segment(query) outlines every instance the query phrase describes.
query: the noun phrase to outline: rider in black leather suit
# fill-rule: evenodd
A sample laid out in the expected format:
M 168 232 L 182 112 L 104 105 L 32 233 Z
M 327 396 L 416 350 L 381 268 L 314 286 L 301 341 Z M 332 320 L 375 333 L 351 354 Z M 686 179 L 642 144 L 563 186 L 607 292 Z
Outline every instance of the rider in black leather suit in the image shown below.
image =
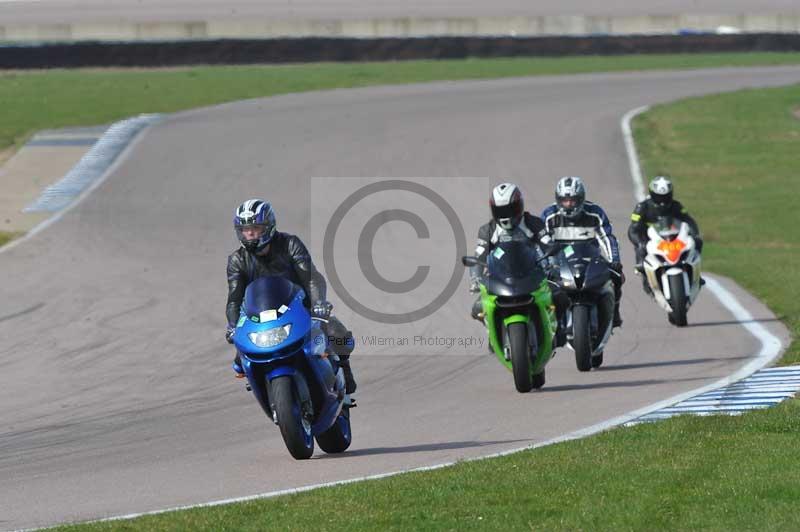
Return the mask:
M 530 242 L 543 257 L 551 248 L 551 240 L 544 222 L 541 218 L 525 211 L 522 193 L 517 185 L 510 183 L 503 183 L 494 187 L 490 201 L 492 219 L 479 228 L 475 254 L 479 261 L 484 262 L 498 243 L 511 240 Z M 470 269 L 470 292 L 477 295 L 480 291 L 480 280 L 483 275 L 483 266 L 477 265 Z M 569 303 L 568 298 L 553 285 L 553 299 L 558 316 L 563 316 Z M 473 303 L 471 313 L 472 318 L 480 321 L 484 318 L 481 298 L 479 294 Z M 556 336 L 556 347 L 565 345 L 565 332 L 559 329 Z M 563 321 L 559 319 L 559 324 Z
M 668 216 L 681 221 L 685 221 L 689 226 L 694 239 L 697 251 L 701 254 L 703 246 L 703 241 L 700 235 L 698 224 L 679 201 L 673 199 L 673 186 L 670 179 L 665 176 L 657 176 L 649 183 L 649 196 L 643 201 L 636 205 L 631 216 L 631 223 L 628 229 L 628 236 L 635 248 L 636 262 L 636 270 L 639 274 L 643 273 L 643 261 L 647 254 L 646 245 L 649 240 L 647 232 L 649 226 L 653 224 L 660 218 Z M 652 292 L 646 276 L 642 275 L 643 288 L 646 293 L 651 294 Z
M 313 316 L 327 320 L 322 326 L 332 349 L 339 357 L 344 374 L 348 394 L 355 392 L 356 385 L 348 358 L 354 347 L 353 335 L 335 316 L 331 315 L 332 306 L 326 299 L 326 281 L 315 267 L 307 248 L 297 236 L 276 231 L 275 218 L 270 203 L 255 199 L 246 201 L 238 207 L 234 219 L 234 226 L 242 246 L 229 256 L 227 265 L 228 295 L 226 310 L 228 325 L 225 338 L 231 343 L 247 285 L 254 279 L 265 276 L 281 276 L 302 287 L 306 295 L 304 303 Z M 233 368 L 241 374 L 240 360 L 238 350 Z

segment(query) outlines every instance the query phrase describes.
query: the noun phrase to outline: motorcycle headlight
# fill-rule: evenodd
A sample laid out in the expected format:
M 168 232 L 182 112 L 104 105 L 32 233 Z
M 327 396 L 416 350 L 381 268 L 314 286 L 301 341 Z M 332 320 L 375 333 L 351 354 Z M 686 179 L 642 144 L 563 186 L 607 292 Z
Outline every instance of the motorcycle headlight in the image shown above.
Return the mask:
M 576 284 L 575 280 L 573 276 L 570 272 L 566 271 L 561 271 L 561 284 L 564 288 L 571 289 L 576 289 Z
M 291 324 L 288 324 L 281 327 L 277 327 L 257 332 L 250 333 L 248 336 L 252 343 L 259 347 L 266 348 L 273 347 L 283 342 L 288 338 L 291 328 Z

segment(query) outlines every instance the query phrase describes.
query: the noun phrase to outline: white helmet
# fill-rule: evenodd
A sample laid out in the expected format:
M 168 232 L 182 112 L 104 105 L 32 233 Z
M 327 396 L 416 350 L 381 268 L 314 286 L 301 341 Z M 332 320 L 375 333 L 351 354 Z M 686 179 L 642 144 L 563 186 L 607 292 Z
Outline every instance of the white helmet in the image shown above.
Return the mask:
M 490 202 L 492 217 L 499 226 L 507 230 L 512 230 L 521 222 L 524 212 L 524 203 L 521 191 L 517 185 L 510 183 L 503 183 L 494 187 Z
M 572 176 L 567 176 L 560 178 L 556 186 L 555 195 L 556 203 L 560 213 L 567 218 L 574 218 L 580 215 L 583 211 L 585 201 L 586 189 L 580 177 Z
M 650 197 L 660 211 L 666 212 L 671 207 L 673 200 L 673 187 L 672 183 L 668 177 L 661 175 L 663 176 L 657 176 L 649 183 L 649 193 Z

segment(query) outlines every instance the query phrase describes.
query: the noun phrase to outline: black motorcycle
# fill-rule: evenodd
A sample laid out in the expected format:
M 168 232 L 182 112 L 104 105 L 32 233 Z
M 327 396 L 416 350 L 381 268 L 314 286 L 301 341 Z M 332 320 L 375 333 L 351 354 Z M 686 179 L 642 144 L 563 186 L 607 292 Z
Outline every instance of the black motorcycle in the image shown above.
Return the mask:
M 558 242 L 560 250 L 555 255 L 555 265 L 551 273 L 551 281 L 556 285 L 557 298 L 567 297 L 569 301 L 560 325 L 566 332 L 566 337 L 569 347 L 575 352 L 576 366 L 579 371 L 587 371 L 601 366 L 603 362 L 603 352 L 612 331 L 615 301 L 614 289 L 609 268 L 609 263 L 603 256 L 596 242 L 592 241 Z

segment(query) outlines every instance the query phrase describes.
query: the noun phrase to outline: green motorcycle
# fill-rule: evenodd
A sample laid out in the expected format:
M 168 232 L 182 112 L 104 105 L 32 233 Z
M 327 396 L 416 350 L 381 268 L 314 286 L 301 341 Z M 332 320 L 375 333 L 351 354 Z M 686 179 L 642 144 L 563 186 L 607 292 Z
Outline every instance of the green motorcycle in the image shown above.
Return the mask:
M 487 327 L 491 347 L 501 363 L 511 370 L 517 391 L 524 394 L 534 388 L 541 388 L 545 382 L 545 366 L 554 354 L 554 337 L 557 325 L 552 296 L 546 276 L 535 248 L 530 243 L 518 241 L 501 242 L 493 250 L 485 263 L 472 256 L 463 257 L 462 262 L 466 267 L 483 266 L 485 271 L 480 284 L 480 290 L 484 321 Z

